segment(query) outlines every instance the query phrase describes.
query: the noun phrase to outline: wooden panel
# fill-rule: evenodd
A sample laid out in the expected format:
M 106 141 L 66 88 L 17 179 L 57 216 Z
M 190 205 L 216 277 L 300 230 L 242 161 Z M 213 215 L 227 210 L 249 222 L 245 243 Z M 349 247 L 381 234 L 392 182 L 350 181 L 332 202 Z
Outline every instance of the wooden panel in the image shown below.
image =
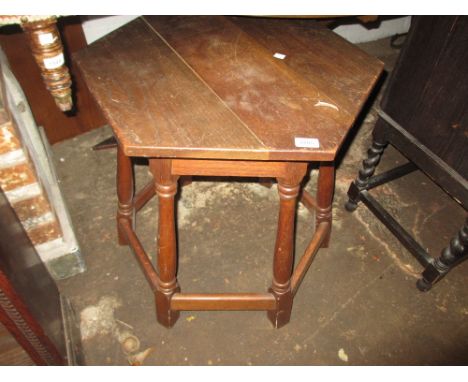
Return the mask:
M 127 155 L 231 159 L 279 160 L 332 160 L 381 70 L 383 64 L 361 52 L 355 47 L 342 42 L 339 37 L 331 38 L 332 31 L 308 32 L 299 36 L 299 41 L 313 43 L 315 38 L 323 42 L 317 56 L 321 56 L 326 46 L 333 51 L 343 51 L 339 62 L 325 64 L 330 54 L 315 65 L 305 66 L 305 60 L 317 61 L 314 55 L 297 56 L 296 64 L 290 65 L 272 57 L 272 53 L 258 41 L 279 29 L 265 31 L 263 35 L 245 31 L 225 17 L 148 17 L 134 21 L 94 44 L 75 56 L 91 91 L 106 115 Z M 321 145 L 317 148 L 297 148 L 294 137 L 317 138 Z M 320 81 L 313 81 L 316 69 L 324 73 Z M 338 83 L 334 92 L 329 92 L 331 78 Z M 353 63 L 345 65 L 340 78 L 340 63 L 347 60 Z M 343 95 L 339 91 L 350 88 Z
M 334 154 L 349 129 L 381 70 L 382 63 L 351 45 L 329 30 L 318 28 L 313 21 L 305 22 L 266 19 L 180 16 L 174 17 L 145 17 L 161 35 L 249 127 L 270 150 L 297 150 L 293 137 L 317 137 L 321 144 L 320 150 Z M 276 53 L 287 54 L 283 61 L 272 57 Z
M 271 151 L 276 150 L 293 151 L 297 149 L 294 144 L 294 137 L 312 137 L 320 140 L 320 151 L 332 152 L 343 134 L 343 129 L 349 125 L 349 115 L 344 111 L 329 107 L 319 108 L 315 106 L 320 100 L 336 107 L 335 102 L 314 86 L 307 84 L 294 71 L 288 70 L 287 65 L 275 58 L 251 37 L 225 18 L 201 17 L 149 17 L 148 20 L 162 36 L 224 101 Z
M 46 89 L 28 44 L 26 36 L 18 26 L 8 26 L 0 28 L 0 44 L 8 58 L 12 71 L 17 79 L 26 95 L 37 124 L 43 126 L 49 141 L 53 143 L 70 138 L 105 124 L 105 120 L 97 108 L 80 76 L 73 67 L 70 59 L 66 58 L 72 75 L 74 96 L 77 109 L 75 113 L 64 113 L 59 110 L 52 97 Z M 71 53 L 75 52 L 85 47 L 86 43 L 80 22 L 79 17 L 68 17 L 64 19 L 59 19 L 59 25 L 65 50 Z
M 458 16 L 425 16 L 414 18 L 408 39 L 394 71 L 382 102 L 382 109 L 398 123 L 462 176 L 468 179 L 468 110 L 467 106 L 468 94 L 468 51 L 467 47 L 468 25 L 468 17 Z
M 186 67 L 173 51 L 152 32 L 142 20 L 136 20 L 111 34 L 75 56 L 89 86 L 114 130 L 127 155 L 185 155 L 181 151 L 185 150 L 202 152 L 209 156 L 206 151 L 212 149 L 238 150 L 243 149 L 255 150 L 262 149 L 262 145 L 233 113 L 226 109 L 220 99 L 204 85 L 190 69 Z M 153 148 L 160 148 L 156 152 Z
M 244 31 L 252 36 L 268 51 L 271 56 L 277 52 L 285 54 L 286 58 L 283 62 L 318 88 L 341 109 L 345 110 L 351 115 L 356 115 L 359 111 L 361 106 L 366 99 L 374 83 L 382 68 L 382 62 L 366 53 L 329 30 L 319 26 L 314 20 L 274 20 L 261 18 L 239 17 L 229 18 Z
M 171 171 L 173 175 L 214 176 L 258 177 L 279 178 L 286 177 L 295 170 L 299 168 L 306 172 L 307 167 L 307 163 L 274 162 L 234 161 L 198 160 L 172 160 L 172 167 Z

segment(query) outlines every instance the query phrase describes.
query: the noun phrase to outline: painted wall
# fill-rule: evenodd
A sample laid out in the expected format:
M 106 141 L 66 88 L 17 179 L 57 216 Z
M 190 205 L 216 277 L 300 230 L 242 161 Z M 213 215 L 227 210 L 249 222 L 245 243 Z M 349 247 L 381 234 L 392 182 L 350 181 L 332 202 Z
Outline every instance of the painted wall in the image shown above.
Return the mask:
M 409 28 L 411 20 L 410 15 L 389 20 L 382 21 L 378 28 L 369 29 L 359 23 L 340 26 L 334 29 L 336 33 L 353 43 L 367 42 L 384 38 L 397 34 L 406 33 Z M 138 17 L 137 14 L 132 16 L 88 16 L 84 17 L 83 28 L 87 42 L 90 44 L 98 39 Z
M 82 24 L 84 33 L 88 44 L 90 44 L 100 38 L 140 16 L 136 15 L 131 16 L 83 16 L 82 19 L 84 20 Z
M 378 28 L 369 29 L 365 26 L 359 23 L 339 26 L 333 30 L 334 32 L 353 43 L 359 43 L 372 41 L 392 36 L 396 34 L 402 34 L 408 32 L 411 21 L 411 16 L 409 16 L 381 21 Z

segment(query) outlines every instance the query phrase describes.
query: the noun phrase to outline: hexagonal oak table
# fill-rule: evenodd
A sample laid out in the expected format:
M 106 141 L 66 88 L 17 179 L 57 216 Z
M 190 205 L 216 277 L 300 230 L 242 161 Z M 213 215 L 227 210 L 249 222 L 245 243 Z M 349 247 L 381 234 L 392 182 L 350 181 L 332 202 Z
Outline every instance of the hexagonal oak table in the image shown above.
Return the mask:
M 162 326 L 170 327 L 176 322 L 180 310 L 265 310 L 276 328 L 289 322 L 294 295 L 317 250 L 328 245 L 331 230 L 334 181 L 334 160 L 341 145 L 382 70 L 383 64 L 328 30 L 316 28 L 314 22 L 233 17 L 141 17 L 76 54 L 75 59 L 91 91 L 118 139 L 118 223 L 119 243 L 131 246 L 155 294 L 157 317 Z M 176 276 L 177 253 L 174 202 L 179 177 L 187 175 L 260 177 L 277 178 L 280 203 L 276 243 L 273 261 L 273 280 L 268 293 L 194 294 L 180 292 Z M 303 192 L 301 200 L 316 213 L 316 230 L 301 260 L 293 273 L 294 221 L 301 183 L 310 162 L 319 162 L 319 174 L 316 199 Z M 153 267 L 133 229 L 134 215 L 155 193 L 159 201 L 157 270 Z M 154 180 L 134 196 L 132 157 L 147 157 Z

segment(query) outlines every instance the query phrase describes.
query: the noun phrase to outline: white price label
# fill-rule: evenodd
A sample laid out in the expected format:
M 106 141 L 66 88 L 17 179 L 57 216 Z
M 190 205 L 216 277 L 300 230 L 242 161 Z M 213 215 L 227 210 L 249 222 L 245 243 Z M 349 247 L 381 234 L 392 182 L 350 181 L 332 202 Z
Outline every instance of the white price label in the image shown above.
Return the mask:
M 44 34 L 39 34 L 39 43 L 42 45 L 46 45 L 54 43 L 54 42 L 56 39 L 52 33 L 42 33 Z
M 319 140 L 316 138 L 311 138 L 295 137 L 295 145 L 296 147 L 305 148 L 319 148 L 320 146 Z
M 44 58 L 43 62 L 46 69 L 54 69 L 59 67 L 63 65 L 64 63 L 64 57 L 62 53 L 59 54 L 59 55 L 52 57 L 48 58 Z
M 278 59 L 281 59 L 282 60 L 286 58 L 286 55 L 281 53 L 276 53 L 272 56 Z

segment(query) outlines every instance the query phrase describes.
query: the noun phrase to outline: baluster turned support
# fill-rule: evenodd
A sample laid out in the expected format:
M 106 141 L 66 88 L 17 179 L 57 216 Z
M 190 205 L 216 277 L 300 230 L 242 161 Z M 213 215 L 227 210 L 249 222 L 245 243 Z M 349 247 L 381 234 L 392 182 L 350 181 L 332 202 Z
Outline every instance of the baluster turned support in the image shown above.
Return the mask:
M 57 106 L 63 111 L 67 111 L 71 110 L 73 105 L 71 87 L 72 82 L 70 76 L 69 71 L 65 63 L 63 47 L 58 29 L 56 23 L 57 21 L 55 17 L 34 21 L 30 21 L 27 17 L 23 17 L 21 25 L 27 36 L 34 57 L 40 69 L 46 87 L 53 97 Z
M 118 145 L 117 156 L 117 189 L 118 201 L 117 222 L 122 219 L 129 221 L 131 227 L 134 227 L 135 210 L 134 205 L 134 178 L 133 167 L 131 158 L 125 155 L 122 149 Z M 118 239 L 120 245 L 129 245 L 125 234 L 119 224 L 117 223 Z
M 167 159 L 150 159 L 150 169 L 153 175 L 159 204 L 158 235 L 157 240 L 157 257 L 159 276 L 157 290 L 155 294 L 157 317 L 158 321 L 165 327 L 172 327 L 179 317 L 180 313 L 170 308 L 172 295 L 177 292 L 180 292 L 176 277 L 177 265 L 177 252 L 175 218 L 175 196 L 177 192 L 178 180 L 178 176 L 171 175 L 171 160 Z
M 280 328 L 289 322 L 292 308 L 293 298 L 291 287 L 291 277 L 293 268 L 294 254 L 295 220 L 300 184 L 305 174 L 306 166 L 302 167 L 291 165 L 291 171 L 288 178 L 278 178 L 278 191 L 280 199 L 280 205 L 277 234 L 275 248 L 273 264 L 273 279 L 269 292 L 274 295 L 277 302 L 276 310 L 272 311 L 268 311 L 268 318 L 276 328 Z
M 334 163 L 322 162 L 319 167 L 319 173 L 317 187 L 316 226 L 316 230 L 322 222 L 329 222 L 329 229 L 327 235 L 323 241 L 321 247 L 323 248 L 327 248 L 329 244 L 332 224 L 332 207 L 335 179 L 335 170 Z

